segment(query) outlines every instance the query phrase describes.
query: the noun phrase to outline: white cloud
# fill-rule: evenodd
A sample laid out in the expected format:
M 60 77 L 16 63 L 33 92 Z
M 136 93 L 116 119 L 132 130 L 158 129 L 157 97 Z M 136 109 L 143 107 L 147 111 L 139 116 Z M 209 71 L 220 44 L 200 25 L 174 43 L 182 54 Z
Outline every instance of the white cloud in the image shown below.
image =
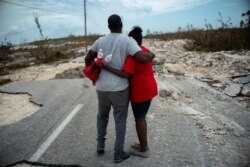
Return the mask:
M 190 8 L 208 3 L 212 1 L 212 0 L 171 0 L 122 0 L 123 5 L 128 8 L 130 9 L 143 10 L 149 11 L 155 13 L 161 13 L 177 11 L 181 10 L 185 10 Z
M 9 38 L 9 37 L 17 35 L 23 33 L 26 29 L 25 22 L 21 22 L 23 23 L 20 23 L 16 25 L 11 25 L 7 31 L 1 32 L 0 33 L 0 37 L 5 37 Z

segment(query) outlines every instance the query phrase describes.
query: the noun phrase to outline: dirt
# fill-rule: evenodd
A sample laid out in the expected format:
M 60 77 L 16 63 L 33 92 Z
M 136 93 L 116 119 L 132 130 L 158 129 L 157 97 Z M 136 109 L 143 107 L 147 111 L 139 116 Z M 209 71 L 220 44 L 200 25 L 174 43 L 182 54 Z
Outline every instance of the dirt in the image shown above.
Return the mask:
M 11 74 L 0 76 L 0 80 L 7 79 L 9 79 L 14 82 L 15 81 L 23 81 L 42 80 L 47 80 L 52 79 L 57 75 L 55 74 L 61 73 L 71 68 L 74 68 L 84 66 L 84 64 L 83 57 L 79 57 L 65 62 L 57 62 L 49 64 L 45 64 L 36 66 L 33 66 L 16 70 L 14 70 L 10 72 Z
M 30 96 L 26 94 L 17 94 L 19 95 L 12 94 L 0 93 L 0 106 L 1 104 L 0 113 L 0 126 L 7 125 L 17 122 L 31 115 L 37 111 L 40 107 L 38 105 L 34 104 L 29 101 Z
M 55 75 L 54 79 L 72 79 L 79 78 L 83 78 L 86 76 L 84 75 L 82 69 L 83 71 L 84 66 L 79 66 L 81 67 L 71 68 Z

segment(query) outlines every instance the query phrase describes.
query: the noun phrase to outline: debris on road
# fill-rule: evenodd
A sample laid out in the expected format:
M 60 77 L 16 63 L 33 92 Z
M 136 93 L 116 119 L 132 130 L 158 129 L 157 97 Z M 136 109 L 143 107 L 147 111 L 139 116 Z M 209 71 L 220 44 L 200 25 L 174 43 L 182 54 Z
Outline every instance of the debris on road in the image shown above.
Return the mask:
M 81 66 L 80 67 L 72 68 L 69 69 L 64 71 L 64 72 L 56 74 L 54 78 L 55 79 L 71 79 L 84 78 L 85 76 L 82 71 L 82 69 L 85 67 Z
M 250 94 L 250 83 L 249 83 L 247 84 L 246 84 L 242 87 L 241 94 L 244 96 L 248 96 L 249 98 Z
M 226 86 L 225 93 L 226 94 L 229 96 L 234 97 L 240 94 L 242 85 L 240 84 L 230 84 L 227 88 Z

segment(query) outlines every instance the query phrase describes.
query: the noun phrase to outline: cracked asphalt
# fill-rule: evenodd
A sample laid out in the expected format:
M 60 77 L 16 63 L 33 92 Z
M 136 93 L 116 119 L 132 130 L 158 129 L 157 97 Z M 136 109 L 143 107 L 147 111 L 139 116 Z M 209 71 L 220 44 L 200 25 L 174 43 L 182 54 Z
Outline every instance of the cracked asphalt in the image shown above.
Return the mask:
M 45 152 L 38 160 L 38 162 L 50 164 L 61 164 L 65 165 L 76 164 L 83 166 L 102 166 L 106 167 L 111 166 L 165 166 L 174 167 L 195 166 L 199 167 L 214 166 L 227 166 L 237 167 L 250 165 L 250 111 L 233 99 L 213 89 L 204 83 L 191 77 L 168 77 L 164 79 L 157 78 L 159 88 L 166 88 L 171 89 L 178 94 L 178 98 L 166 97 L 167 98 L 158 97 L 154 99 L 147 118 L 148 124 L 148 137 L 151 154 L 150 158 L 145 159 L 133 156 L 127 160 L 119 164 L 113 164 L 113 148 L 115 137 L 114 121 L 111 113 L 108 130 L 105 155 L 99 157 L 96 153 L 96 125 L 97 103 L 95 88 L 90 83 L 87 79 L 69 79 L 53 80 L 18 82 L 14 82 L 0 87 L 1 92 L 17 94 L 20 93 L 27 93 L 31 95 L 31 101 L 42 106 L 39 110 L 30 116 L 16 123 L 0 127 L 0 166 L 5 166 L 23 160 L 29 160 L 30 158 L 59 125 L 72 111 L 79 103 L 84 105 L 52 143 Z M 129 150 L 130 144 L 137 142 L 137 138 L 134 127 L 134 121 L 131 109 L 130 107 L 127 122 L 127 131 L 125 145 L 125 150 Z

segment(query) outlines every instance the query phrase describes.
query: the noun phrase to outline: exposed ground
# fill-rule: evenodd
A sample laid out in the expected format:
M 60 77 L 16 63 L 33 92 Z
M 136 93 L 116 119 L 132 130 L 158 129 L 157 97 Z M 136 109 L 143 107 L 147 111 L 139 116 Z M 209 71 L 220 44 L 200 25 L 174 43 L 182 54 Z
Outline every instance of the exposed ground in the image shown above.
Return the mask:
M 39 106 L 36 105 L 30 102 L 29 101 L 30 96 L 26 94 L 15 95 L 3 93 L 0 93 L 0 103 L 1 107 L 0 114 L 0 126 L 11 124 L 19 121 L 24 118 L 29 116 L 39 109 Z

